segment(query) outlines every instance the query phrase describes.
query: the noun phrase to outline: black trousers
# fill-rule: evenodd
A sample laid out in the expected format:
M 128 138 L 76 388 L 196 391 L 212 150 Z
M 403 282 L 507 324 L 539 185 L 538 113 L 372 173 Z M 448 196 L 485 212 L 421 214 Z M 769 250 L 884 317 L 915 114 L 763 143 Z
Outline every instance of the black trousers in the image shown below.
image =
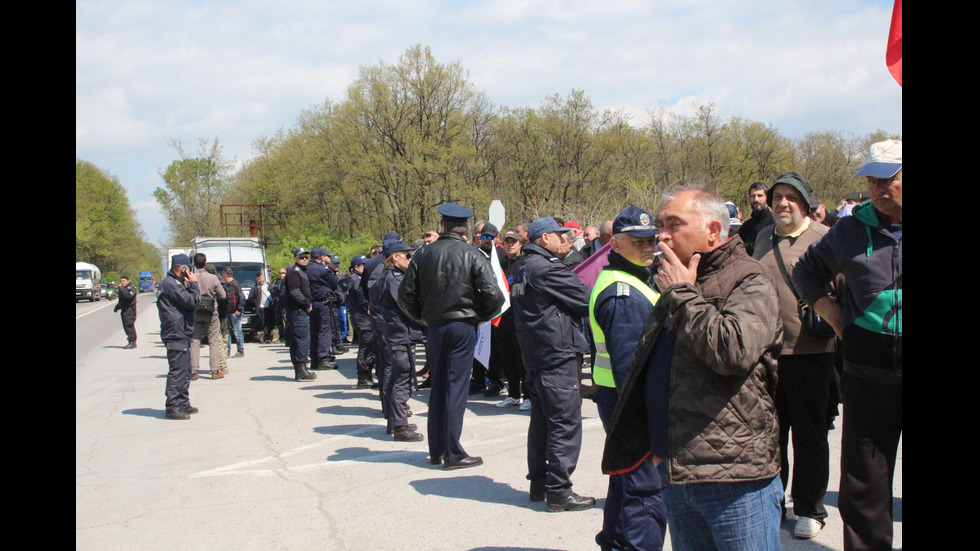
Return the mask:
M 310 350 L 311 362 L 314 364 L 322 360 L 330 357 L 330 352 L 332 340 L 333 324 L 330 307 L 322 303 L 314 302 L 310 314 Z
M 832 404 L 833 389 L 836 383 L 832 352 L 823 354 L 785 355 L 779 356 L 778 365 L 779 376 L 775 399 L 780 432 L 779 442 L 781 463 L 780 477 L 784 488 L 788 488 L 789 473 L 792 468 L 793 479 L 791 491 L 794 515 L 822 520 L 828 516 L 823 501 L 828 487 L 830 453 L 828 434 L 833 417 L 830 411 L 836 411 L 836 403 Z M 791 468 L 788 455 L 788 444 L 791 436 L 795 458 Z
M 165 394 L 166 398 L 165 406 L 168 411 L 189 407 L 189 389 L 191 373 L 190 338 L 174 342 L 165 342 L 169 369 L 167 377 Z
M 527 444 L 527 458 L 531 493 L 547 492 L 548 501 L 558 501 L 572 494 L 571 476 L 576 467 L 580 452 L 582 438 L 581 395 L 578 378 L 581 362 L 581 358 L 572 358 L 560 364 L 528 371 L 526 378 L 527 392 L 532 403 Z
M 454 463 L 468 457 L 460 442 L 462 432 L 463 418 L 465 413 L 477 336 L 476 327 L 467 321 L 432 322 L 427 328 L 426 354 L 429 365 L 429 376 L 431 387 L 427 427 L 430 458 L 435 459 L 443 455 L 447 463 Z
M 390 368 L 385 381 L 387 405 L 386 409 L 388 422 L 391 428 L 408 426 L 408 400 L 411 395 L 411 380 L 414 369 L 414 353 L 409 346 L 391 346 L 389 354 Z
M 839 508 L 844 524 L 844 550 L 891 550 L 893 537 L 893 483 L 897 451 L 902 431 L 902 385 L 883 384 L 845 373 L 842 380 L 843 398 L 843 414 Z
M 136 308 L 134 307 L 121 310 L 120 312 L 121 322 L 129 343 L 135 343 L 137 339 L 137 336 L 135 328 L 135 323 L 137 315 Z

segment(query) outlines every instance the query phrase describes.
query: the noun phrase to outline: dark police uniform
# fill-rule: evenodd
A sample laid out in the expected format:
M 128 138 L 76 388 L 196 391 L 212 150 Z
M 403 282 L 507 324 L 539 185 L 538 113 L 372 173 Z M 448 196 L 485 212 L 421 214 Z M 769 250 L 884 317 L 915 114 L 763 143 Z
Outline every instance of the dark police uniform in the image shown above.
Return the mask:
M 430 461 L 434 464 L 442 461 L 446 470 L 482 465 L 482 458 L 468 456 L 460 442 L 477 335 L 476 328 L 479 323 L 488 321 L 498 314 L 504 300 L 491 268 L 484 255 L 466 242 L 460 234 L 441 233 L 439 239 L 420 249 L 413 257 L 400 287 L 398 299 L 399 306 L 414 319 L 426 323 L 426 349 L 431 385 L 428 425 Z M 473 213 L 464 207 L 445 203 L 437 209 L 443 216 L 444 229 L 466 224 Z
M 371 373 L 374 366 L 374 342 L 375 336 L 371 326 L 367 308 L 367 300 L 363 293 L 360 283 L 362 278 L 356 271 L 351 271 L 344 281 L 346 289 L 346 303 L 352 326 L 356 334 L 358 349 L 356 363 L 356 370 L 358 378 L 357 388 L 371 388 Z M 358 264 L 363 264 L 366 259 L 363 255 L 357 255 L 352 260 L 352 267 Z
M 308 372 L 307 365 L 311 341 L 310 332 L 310 316 L 307 310 L 312 304 L 313 300 L 309 282 L 305 267 L 298 263 L 288 268 L 283 287 L 282 299 L 286 309 L 286 323 L 288 327 L 289 337 L 290 357 L 294 367 L 296 380 L 314 380 L 317 374 Z M 294 252 L 294 258 L 303 254 L 309 254 L 301 248 Z
M 532 243 L 524 247 L 511 291 L 517 335 L 527 372 L 527 390 L 532 404 L 528 438 L 528 468 L 532 499 L 537 500 L 543 495 L 551 506 L 574 496 L 570 476 L 575 469 L 580 452 L 582 435 L 581 398 L 578 376 L 582 354 L 588 350 L 588 345 L 580 329 L 580 319 L 588 316 L 589 290 L 558 258 L 541 246 Z
M 136 303 L 136 299 L 138 292 L 135 286 L 131 282 L 127 285 L 117 287 L 118 301 L 113 311 L 120 311 L 121 321 L 128 340 L 128 345 L 124 348 L 136 348 L 137 334 L 135 330 L 135 323 L 137 315 Z
M 594 397 L 603 427 L 607 430 L 612 420 L 617 398 L 616 386 L 624 383 L 646 321 L 660 295 L 648 285 L 651 273 L 647 268 L 635 265 L 613 251 L 609 253 L 609 263 L 601 273 L 595 284 L 590 301 L 591 325 L 597 348 L 593 370 L 593 382 L 598 386 Z M 603 529 L 595 538 L 601 549 L 621 549 L 652 550 L 662 549 L 666 532 L 666 510 L 661 496 L 662 482 L 656 467 L 651 463 L 642 463 L 632 472 L 610 476 L 604 511 Z
M 332 314 L 331 303 L 336 300 L 336 291 L 339 285 L 339 281 L 332 269 L 313 260 L 324 256 L 323 249 L 313 248 L 310 262 L 306 268 L 306 272 L 312 297 L 312 309 L 310 313 L 310 356 L 312 369 L 336 369 L 336 364 L 332 362 L 331 347 L 335 322 Z
M 380 297 L 379 303 L 384 324 L 383 336 L 388 350 L 389 367 L 385 381 L 386 410 L 389 430 L 394 434 L 396 440 L 421 441 L 423 436 L 408 428 L 408 400 L 411 394 L 411 380 L 414 372 L 415 352 L 415 345 L 424 339 L 421 326 L 405 314 L 397 304 L 398 293 L 404 274 L 396 268 L 385 268 L 381 279 L 378 285 Z
M 167 272 L 162 283 L 157 305 L 161 326 L 161 339 L 166 348 L 169 368 L 166 386 L 166 413 L 168 418 L 187 419 L 186 411 L 191 408 L 189 400 L 189 389 L 191 373 L 190 348 L 194 322 L 194 312 L 200 301 L 200 290 L 197 282 L 183 282 L 171 271 Z M 180 264 L 190 266 L 190 259 L 185 255 L 175 255 L 176 262 Z

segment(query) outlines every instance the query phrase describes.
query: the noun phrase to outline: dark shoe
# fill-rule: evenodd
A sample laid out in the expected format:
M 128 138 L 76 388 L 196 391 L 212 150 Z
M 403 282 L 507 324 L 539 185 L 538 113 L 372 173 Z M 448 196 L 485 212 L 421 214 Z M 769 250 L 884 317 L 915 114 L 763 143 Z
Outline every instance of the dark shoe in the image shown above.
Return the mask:
M 393 427 L 389 424 L 389 425 L 386 430 L 386 434 L 388 435 L 392 435 L 394 431 Z M 408 423 L 407 428 L 414 431 L 418 428 L 416 424 L 409 424 Z
M 572 494 L 556 502 L 549 501 L 547 505 L 547 512 L 579 511 L 591 509 L 595 505 L 596 501 L 593 497 L 585 497 L 572 493 Z
M 325 359 L 312 363 L 310 369 L 320 371 L 337 369 L 337 365 Z
M 186 406 L 186 407 L 182 409 L 182 411 L 187 413 L 187 414 L 191 415 L 195 414 L 199 412 L 199 409 L 195 407 L 191 406 Z
M 165 417 L 166 419 L 175 420 L 186 420 L 190 419 L 190 414 L 184 409 L 177 409 L 175 410 L 167 410 Z
M 491 384 L 484 392 L 484 397 L 492 397 L 500 395 L 502 390 L 499 386 L 495 384 Z
M 309 371 L 305 363 L 303 363 L 294 365 L 295 380 L 300 381 L 311 381 L 317 378 L 316 374 Z
M 244 353 L 243 352 L 239 352 L 232 356 L 229 357 L 233 359 L 237 358 L 241 358 L 244 357 Z
M 131 342 L 122 348 L 125 349 L 133 349 L 137 348 L 137 346 L 135 342 Z
M 447 463 L 443 466 L 445 470 L 454 470 L 478 466 L 483 464 L 482 458 L 469 456 L 471 457 L 466 457 L 454 463 Z
M 372 383 L 373 382 L 368 379 L 359 379 L 356 384 L 356 388 L 359 389 L 367 389 L 371 388 Z
M 423 435 L 416 432 L 412 426 L 404 426 L 402 427 L 395 427 L 393 437 L 393 441 L 421 441 L 424 439 Z
M 336 347 L 336 353 L 339 354 L 343 354 L 348 352 L 349 351 L 348 347 L 342 344 Z
M 418 386 L 419 389 L 430 389 L 431 387 L 431 379 L 427 378 L 422 382 Z
M 486 388 L 483 384 L 471 384 L 469 390 L 469 395 L 485 392 Z
M 441 455 L 437 457 L 430 457 L 430 464 L 434 465 L 438 465 L 443 463 L 444 461 L 444 455 Z

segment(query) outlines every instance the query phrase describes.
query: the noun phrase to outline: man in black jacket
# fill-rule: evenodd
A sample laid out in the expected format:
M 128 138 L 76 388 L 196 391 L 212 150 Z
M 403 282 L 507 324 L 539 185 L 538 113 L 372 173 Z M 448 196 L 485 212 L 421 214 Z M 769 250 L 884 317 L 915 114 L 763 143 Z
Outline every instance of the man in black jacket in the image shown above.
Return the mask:
M 504 296 L 498 287 L 490 265 L 478 249 L 466 244 L 464 237 L 468 233 L 467 220 L 474 215 L 469 209 L 453 204 L 444 204 L 437 209 L 443 217 L 441 238 L 419 250 L 407 268 L 398 294 L 398 304 L 410 317 L 427 325 L 426 353 L 430 368 L 431 391 L 428 424 L 430 460 L 432 464 L 443 463 L 446 470 L 482 465 L 482 458 L 469 456 L 462 447 L 460 440 L 479 323 L 488 321 L 498 314 L 504 302 Z
M 136 304 L 136 299 L 138 292 L 127 276 L 120 276 L 120 284 L 117 289 L 118 297 L 117 305 L 114 307 L 114 311 L 120 311 L 121 321 L 129 343 L 122 348 L 126 349 L 132 349 L 136 348 L 137 335 L 135 329 L 135 322 L 137 313 Z
M 752 256 L 756 239 L 763 227 L 774 224 L 771 210 L 767 200 L 767 196 L 768 186 L 762 182 L 754 182 L 749 189 L 749 199 L 752 212 L 752 217 L 739 228 L 737 233 L 741 237 L 748 255 Z
M 547 509 L 551 512 L 586 510 L 594 506 L 595 498 L 579 496 L 573 492 L 570 477 L 576 466 L 580 451 L 582 434 L 581 397 L 578 374 L 584 352 L 588 351 L 588 345 L 581 330 L 580 319 L 589 316 L 589 289 L 560 260 L 571 250 L 570 228 L 561 227 L 552 217 L 535 219 L 528 231 L 529 244 L 524 248 L 511 289 L 517 335 L 527 372 L 526 384 L 531 402 L 531 418 L 528 431 L 528 463 L 531 501 L 547 501 Z
M 309 371 L 307 365 L 309 355 L 311 338 L 310 329 L 310 313 L 312 309 L 313 298 L 310 289 L 310 284 L 306 271 L 310 256 L 309 252 L 301 247 L 294 251 L 295 264 L 287 270 L 284 285 L 282 299 L 285 305 L 289 335 L 289 344 L 291 361 L 294 367 L 295 379 L 299 381 L 310 381 L 316 379 L 316 374 Z
M 191 374 L 190 347 L 194 321 L 194 312 L 200 301 L 200 293 L 196 276 L 190 268 L 191 260 L 185 253 L 172 256 L 171 267 L 161 284 L 160 294 L 157 300 L 158 312 L 161 324 L 161 339 L 166 348 L 169 367 L 166 386 L 166 419 L 184 420 L 189 419 L 191 415 L 199 411 L 189 404 L 189 389 Z

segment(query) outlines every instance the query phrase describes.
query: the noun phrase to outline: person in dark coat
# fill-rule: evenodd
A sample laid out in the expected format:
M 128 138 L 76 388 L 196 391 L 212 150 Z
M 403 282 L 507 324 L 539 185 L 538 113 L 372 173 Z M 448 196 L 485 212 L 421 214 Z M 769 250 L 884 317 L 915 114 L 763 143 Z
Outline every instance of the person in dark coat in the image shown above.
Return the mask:
M 117 289 L 118 297 L 118 301 L 113 310 L 120 312 L 121 321 L 129 343 L 122 348 L 126 349 L 132 349 L 136 348 L 137 335 L 135 328 L 135 323 L 137 314 L 136 303 L 136 299 L 138 291 L 127 276 L 120 276 L 120 284 Z
M 464 236 L 468 233 L 467 220 L 474 215 L 469 209 L 453 204 L 444 204 L 437 209 L 442 216 L 442 232 L 436 241 L 418 250 L 409 265 L 399 290 L 398 304 L 413 319 L 426 324 L 426 348 L 431 384 L 428 426 L 430 461 L 449 470 L 473 467 L 483 463 L 482 458 L 468 455 L 460 442 L 479 323 L 488 321 L 498 314 L 504 302 L 503 294 L 498 286 L 491 267 L 482 253 L 466 243 Z
M 410 262 L 412 249 L 399 240 L 388 245 L 385 250 L 386 261 L 383 266 L 383 273 L 376 287 L 379 294 L 379 306 L 384 323 L 383 337 L 388 351 L 390 368 L 385 380 L 386 415 L 388 423 L 388 433 L 393 435 L 395 441 L 422 441 L 424 436 L 416 431 L 417 427 L 407 422 L 409 412 L 407 403 L 411 393 L 411 385 L 414 374 L 415 345 L 423 341 L 422 327 L 405 314 L 397 304 L 398 293 L 404 274 Z
M 586 510 L 594 506 L 596 499 L 577 495 L 572 490 L 571 476 L 576 467 L 581 447 L 582 425 L 579 375 L 583 354 L 589 349 L 579 321 L 588 316 L 589 290 L 560 260 L 572 247 L 568 229 L 561 226 L 551 217 L 535 219 L 528 232 L 529 244 L 524 248 L 511 289 L 512 303 L 517 334 L 527 371 L 526 382 L 531 402 L 527 455 L 531 501 L 547 501 L 547 510 L 553 512 Z
M 311 341 L 310 332 L 310 313 L 312 309 L 313 299 L 306 271 L 310 256 L 309 252 L 301 247 L 294 251 L 295 264 L 287 270 L 282 298 L 285 304 L 289 337 L 290 355 L 297 381 L 310 381 L 316 379 L 316 374 L 309 371 L 307 366 Z
M 185 253 L 172 256 L 171 268 L 164 277 L 157 300 L 158 312 L 161 324 L 161 339 L 166 348 L 169 368 L 166 386 L 165 419 L 184 420 L 189 419 L 190 415 L 199 412 L 189 403 L 189 388 L 192 370 L 191 365 L 190 348 L 194 322 L 194 312 L 200 301 L 200 292 L 196 277 L 191 269 L 191 260 Z

